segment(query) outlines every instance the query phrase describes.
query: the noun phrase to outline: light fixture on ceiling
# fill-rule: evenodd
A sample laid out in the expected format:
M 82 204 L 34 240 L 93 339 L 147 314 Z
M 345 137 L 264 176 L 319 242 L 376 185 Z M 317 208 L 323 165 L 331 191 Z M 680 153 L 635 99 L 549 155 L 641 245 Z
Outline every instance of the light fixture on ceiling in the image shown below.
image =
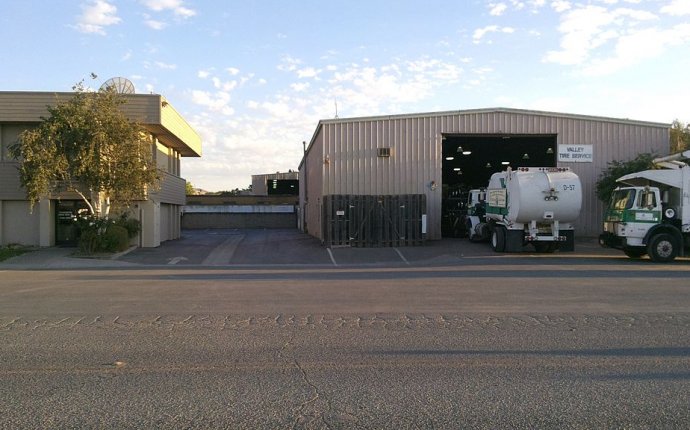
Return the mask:
M 523 160 L 529 160 L 530 157 L 529 157 L 528 153 L 524 153 L 522 157 Z
M 546 150 L 546 154 L 553 154 L 554 152 L 552 148 L 550 147 Z
M 462 170 L 458 170 L 457 173 L 457 175 L 462 175 L 463 174 Z
M 461 168 L 457 167 L 453 169 L 453 170 L 457 172 L 461 171 Z
M 452 156 L 447 156 L 445 159 L 449 161 L 455 160 L 454 159 L 454 157 Z
M 502 161 L 501 164 L 504 165 L 508 165 L 511 163 L 508 161 Z
M 463 152 L 463 150 L 462 146 L 458 146 L 458 147 L 456 151 L 456 152 L 461 153 Z
M 461 154 L 466 155 L 470 155 L 472 152 L 468 150 L 466 150 L 461 152 L 463 153 Z
M 487 162 L 485 166 L 487 168 L 491 168 L 492 166 L 490 162 Z

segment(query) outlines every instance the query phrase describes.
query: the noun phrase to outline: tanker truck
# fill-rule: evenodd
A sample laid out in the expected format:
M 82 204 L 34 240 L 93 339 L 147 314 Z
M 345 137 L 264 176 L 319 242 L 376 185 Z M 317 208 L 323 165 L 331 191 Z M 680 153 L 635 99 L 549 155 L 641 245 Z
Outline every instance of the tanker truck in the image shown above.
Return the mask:
M 470 237 L 490 239 L 492 248 L 498 252 L 520 252 L 525 244 L 532 244 L 537 252 L 574 251 L 574 221 L 579 217 L 582 201 L 582 191 L 579 177 L 568 168 L 556 167 L 522 167 L 515 170 L 509 168 L 503 172 L 494 173 L 491 177 L 486 191 L 485 212 L 485 220 L 470 225 Z
M 688 164 L 690 150 L 652 160 L 656 169 L 624 175 L 616 180 L 623 185 L 615 189 L 604 217 L 604 231 L 599 238 L 601 246 L 621 249 L 629 258 L 639 258 L 647 254 L 653 262 L 670 262 L 680 255 L 686 255 L 685 249 L 690 243 L 690 168 Z

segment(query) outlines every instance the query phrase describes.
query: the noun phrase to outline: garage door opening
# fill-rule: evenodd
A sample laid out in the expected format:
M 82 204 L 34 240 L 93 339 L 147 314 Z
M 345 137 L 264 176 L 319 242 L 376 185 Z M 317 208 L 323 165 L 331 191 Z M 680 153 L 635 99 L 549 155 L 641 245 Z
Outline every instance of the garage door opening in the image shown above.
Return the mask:
M 511 134 L 493 135 L 442 134 L 442 183 L 443 187 L 442 212 L 442 236 L 447 237 L 461 237 L 465 235 L 464 226 L 460 221 L 466 210 L 467 193 L 471 189 L 486 187 L 490 177 L 493 173 L 506 170 L 506 168 L 528 167 L 556 167 L 556 135 L 515 135 Z

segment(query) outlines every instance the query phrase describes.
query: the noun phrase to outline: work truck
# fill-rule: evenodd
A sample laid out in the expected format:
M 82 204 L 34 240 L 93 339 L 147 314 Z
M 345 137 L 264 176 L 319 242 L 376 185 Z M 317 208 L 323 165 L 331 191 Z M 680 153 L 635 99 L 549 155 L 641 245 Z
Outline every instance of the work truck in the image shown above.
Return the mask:
M 646 255 L 654 262 L 668 262 L 686 254 L 686 248 L 690 240 L 690 167 L 687 162 L 690 158 L 690 150 L 662 157 L 653 160 L 654 169 L 628 174 L 616 179 L 622 186 L 615 188 L 604 216 L 603 231 L 599 238 L 600 244 L 605 247 L 621 249 L 629 258 L 640 258 Z
M 514 170 L 510 168 L 493 174 L 486 189 L 477 193 L 478 198 L 483 199 L 483 210 L 477 211 L 478 215 L 468 217 L 469 239 L 475 241 L 489 239 L 494 250 L 498 252 L 520 252 L 526 244 L 531 244 L 537 252 L 574 251 L 574 222 L 579 216 L 582 203 L 582 190 L 579 177 L 567 167 L 521 167 Z

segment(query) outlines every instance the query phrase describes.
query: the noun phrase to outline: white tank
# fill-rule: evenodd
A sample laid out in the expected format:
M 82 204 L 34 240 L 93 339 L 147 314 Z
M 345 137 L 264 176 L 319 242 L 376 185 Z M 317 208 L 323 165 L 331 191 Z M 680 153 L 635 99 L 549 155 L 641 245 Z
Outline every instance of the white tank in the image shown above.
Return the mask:
M 487 191 L 487 218 L 502 219 L 517 223 L 527 223 L 533 220 L 540 222 L 557 220 L 566 224 L 575 221 L 580 213 L 582 201 L 582 190 L 580 181 L 578 176 L 567 168 L 559 168 L 529 167 L 495 173 L 491 177 Z

